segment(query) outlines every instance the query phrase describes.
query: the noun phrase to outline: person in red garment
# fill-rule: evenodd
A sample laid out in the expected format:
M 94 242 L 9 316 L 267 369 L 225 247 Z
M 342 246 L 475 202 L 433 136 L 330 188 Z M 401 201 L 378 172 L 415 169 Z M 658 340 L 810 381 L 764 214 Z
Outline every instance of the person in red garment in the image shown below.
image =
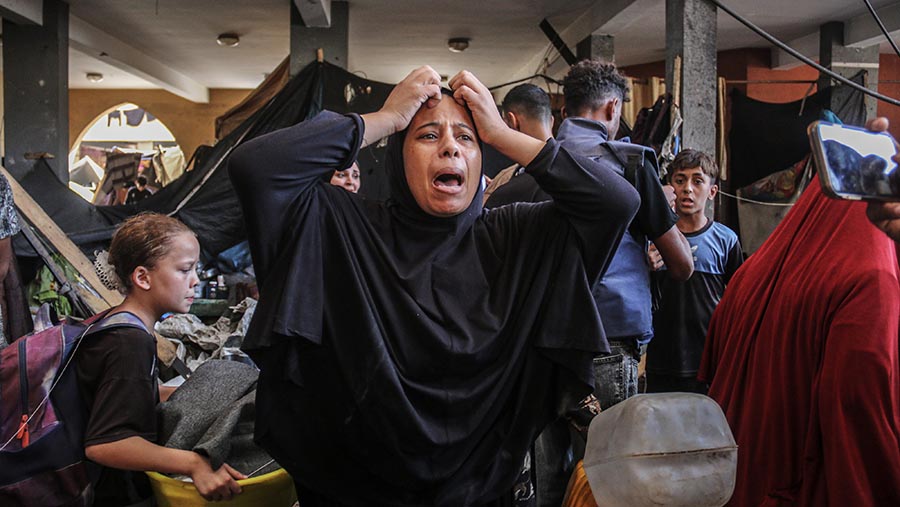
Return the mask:
M 698 379 L 711 383 L 709 395 L 722 406 L 739 446 L 736 488 L 729 506 L 900 506 L 900 373 L 898 357 L 898 322 L 900 318 L 900 286 L 895 243 L 866 218 L 866 203 L 827 199 L 815 178 L 803 196 L 758 252 L 751 256 L 734 276 L 712 318 Z

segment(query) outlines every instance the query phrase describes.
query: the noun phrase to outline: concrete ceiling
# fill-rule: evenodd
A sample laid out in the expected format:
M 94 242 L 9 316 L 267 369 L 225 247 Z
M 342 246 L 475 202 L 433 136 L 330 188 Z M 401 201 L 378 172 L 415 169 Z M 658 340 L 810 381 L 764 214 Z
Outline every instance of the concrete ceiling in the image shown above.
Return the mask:
M 379 81 L 396 82 L 417 65 L 428 63 L 447 76 L 466 67 L 490 86 L 530 75 L 544 67 L 544 57 L 557 58 L 537 24 L 546 17 L 571 48 L 589 33 L 605 33 L 615 36 L 617 64 L 626 65 L 661 60 L 665 50 L 665 0 L 569 0 L 457 0 L 453 2 L 428 0 L 350 0 L 349 70 Z M 71 32 L 70 88 L 164 88 L 201 102 L 208 88 L 254 88 L 289 52 L 290 0 L 70 0 Z M 723 0 L 725 4 L 785 41 L 799 42 L 829 20 L 866 22 L 870 17 L 862 0 Z M 770 45 L 724 13 L 719 12 L 718 48 L 765 47 Z M 890 29 L 900 31 L 900 3 L 895 0 L 871 0 L 875 7 L 897 15 L 884 17 Z M 447 51 L 446 42 L 449 37 L 470 37 L 470 49 L 458 54 Z M 217 46 L 216 35 L 231 31 L 241 36 L 240 46 L 233 48 Z M 100 84 L 87 83 L 85 72 L 102 72 L 106 78 Z

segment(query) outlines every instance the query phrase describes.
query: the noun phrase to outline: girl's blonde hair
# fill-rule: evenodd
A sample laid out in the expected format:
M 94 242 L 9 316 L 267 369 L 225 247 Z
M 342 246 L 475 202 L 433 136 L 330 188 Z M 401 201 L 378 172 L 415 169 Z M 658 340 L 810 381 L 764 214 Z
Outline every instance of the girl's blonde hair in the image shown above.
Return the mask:
M 109 252 L 109 262 L 113 267 L 118 278 L 120 292 L 127 293 L 132 289 L 131 274 L 137 267 L 142 266 L 149 268 L 155 267 L 157 261 L 165 255 L 173 238 L 179 234 L 186 233 L 195 234 L 189 228 L 177 219 L 159 213 L 145 212 L 128 218 L 120 225 L 113 236 Z

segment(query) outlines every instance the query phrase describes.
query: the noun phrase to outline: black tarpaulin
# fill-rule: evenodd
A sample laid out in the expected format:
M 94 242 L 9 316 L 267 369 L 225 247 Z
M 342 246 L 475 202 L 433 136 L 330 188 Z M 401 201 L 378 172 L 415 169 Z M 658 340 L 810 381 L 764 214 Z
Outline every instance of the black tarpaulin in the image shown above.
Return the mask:
M 829 107 L 833 95 L 847 98 L 834 107 L 834 112 L 845 124 L 860 125 L 865 121 L 864 95 L 843 85 L 824 89 L 804 99 L 789 103 L 767 103 L 750 98 L 736 89 L 731 92 L 731 128 L 729 136 L 730 188 L 743 187 L 771 174 L 791 166 L 809 153 L 810 147 L 806 129 L 810 123 L 821 118 L 823 111 Z M 861 84 L 864 74 L 860 73 L 851 79 Z
M 325 109 L 341 112 L 369 113 L 380 108 L 393 86 L 361 78 L 327 62 L 312 62 L 299 73 L 268 103 L 211 148 L 203 163 L 148 198 L 135 205 L 95 206 L 85 201 L 72 192 L 54 176 L 44 162 L 38 161 L 31 173 L 23 179 L 22 185 L 69 237 L 87 253 L 110 239 L 116 225 L 124 219 L 141 211 L 172 213 L 195 231 L 205 254 L 214 255 L 244 239 L 243 222 L 239 205 L 225 167 L 230 151 L 241 143 L 266 133 L 298 123 Z M 382 167 L 384 149 L 375 145 L 359 153 L 359 162 L 363 175 L 361 194 L 377 199 L 387 197 Z

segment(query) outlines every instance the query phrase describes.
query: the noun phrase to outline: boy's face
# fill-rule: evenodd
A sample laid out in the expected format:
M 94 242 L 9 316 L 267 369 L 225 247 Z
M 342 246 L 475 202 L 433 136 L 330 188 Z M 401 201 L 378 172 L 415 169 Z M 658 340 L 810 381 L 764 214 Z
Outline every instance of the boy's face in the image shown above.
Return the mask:
M 676 211 L 679 216 L 685 216 L 704 212 L 707 201 L 713 199 L 718 189 L 717 185 L 713 184 L 709 176 L 703 173 L 700 167 L 680 169 L 673 172 L 670 181 L 675 190 L 676 198 Z

